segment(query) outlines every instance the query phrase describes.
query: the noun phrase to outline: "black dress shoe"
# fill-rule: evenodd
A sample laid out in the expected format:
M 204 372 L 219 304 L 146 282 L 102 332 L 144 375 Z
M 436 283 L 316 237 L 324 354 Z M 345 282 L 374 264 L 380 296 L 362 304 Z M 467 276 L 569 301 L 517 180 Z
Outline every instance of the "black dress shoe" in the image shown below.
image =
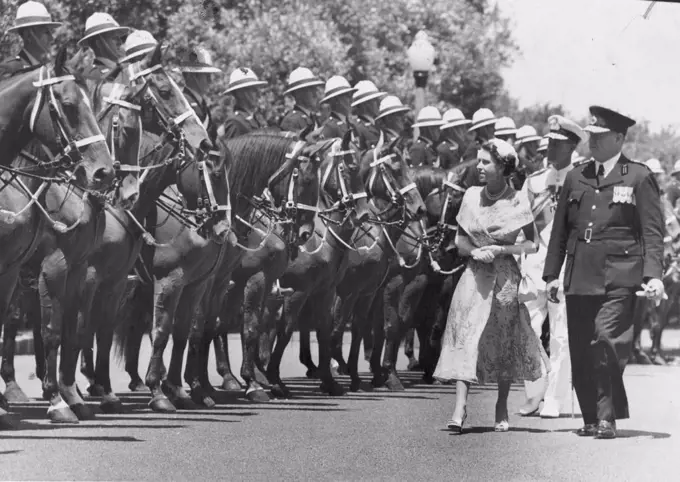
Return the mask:
M 616 438 L 616 426 L 615 422 L 610 422 L 602 420 L 598 422 L 597 431 L 595 435 L 595 439 L 612 439 Z
M 595 436 L 597 432 L 597 428 L 598 428 L 596 424 L 585 424 L 582 428 L 578 429 L 575 433 L 579 436 Z

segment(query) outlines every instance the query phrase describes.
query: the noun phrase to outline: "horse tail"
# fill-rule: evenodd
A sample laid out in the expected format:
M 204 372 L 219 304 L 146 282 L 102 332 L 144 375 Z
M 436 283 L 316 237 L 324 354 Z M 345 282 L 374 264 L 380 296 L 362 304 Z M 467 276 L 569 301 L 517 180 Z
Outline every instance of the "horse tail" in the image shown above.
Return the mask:
M 137 282 L 133 283 L 129 281 L 125 296 L 119 313 L 118 321 L 114 329 L 114 357 L 118 363 L 127 363 L 127 356 L 130 352 L 141 339 L 149 327 L 145 321 L 149 319 L 148 315 L 152 312 L 153 294 L 153 284 L 148 284 L 143 282 Z

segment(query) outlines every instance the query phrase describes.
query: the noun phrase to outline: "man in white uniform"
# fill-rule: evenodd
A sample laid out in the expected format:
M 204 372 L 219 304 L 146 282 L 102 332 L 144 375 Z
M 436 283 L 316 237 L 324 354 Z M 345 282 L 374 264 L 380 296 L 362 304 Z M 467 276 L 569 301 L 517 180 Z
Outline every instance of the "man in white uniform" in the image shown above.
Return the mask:
M 558 296 L 560 303 L 549 303 L 545 282 L 541 280 L 555 212 L 561 188 L 568 172 L 575 166 L 571 162 L 572 154 L 581 141 L 586 139 L 585 133 L 575 122 L 555 114 L 548 119 L 550 131 L 546 136 L 549 140 L 547 157 L 548 167 L 532 173 L 526 180 L 522 188 L 530 200 L 540 238 L 538 252 L 526 256 L 525 270 L 538 289 L 537 300 L 525 302 L 531 317 L 531 325 L 540 339 L 542 325 L 547 314 L 550 322 L 550 372 L 536 382 L 525 382 L 527 401 L 520 411 L 521 415 L 530 415 L 538 411 L 541 400 L 545 402 L 540 414 L 543 418 L 557 418 L 567 405 L 571 389 L 571 366 L 569 354 L 565 297 L 562 292 Z M 563 279 L 564 267 L 559 279 Z

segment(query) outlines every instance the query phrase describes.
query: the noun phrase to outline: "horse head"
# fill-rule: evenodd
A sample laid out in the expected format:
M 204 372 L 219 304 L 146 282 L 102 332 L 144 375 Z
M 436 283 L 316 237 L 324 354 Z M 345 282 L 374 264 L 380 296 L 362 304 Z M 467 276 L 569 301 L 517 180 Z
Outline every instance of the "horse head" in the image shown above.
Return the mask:
M 112 158 L 92 110 L 86 83 L 77 71 L 71 72 L 66 62 L 67 47 L 61 47 L 52 65 L 42 66 L 17 75 L 1 87 L 2 106 L 11 109 L 19 105 L 23 107 L 23 118 L 13 118 L 8 124 L 19 129 L 7 129 L 2 136 L 10 136 L 12 151 L 3 153 L 11 159 L 34 137 L 45 146 L 50 158 L 44 165 L 48 170 L 65 170 L 78 185 L 87 190 L 101 192 L 111 184 L 114 174 Z

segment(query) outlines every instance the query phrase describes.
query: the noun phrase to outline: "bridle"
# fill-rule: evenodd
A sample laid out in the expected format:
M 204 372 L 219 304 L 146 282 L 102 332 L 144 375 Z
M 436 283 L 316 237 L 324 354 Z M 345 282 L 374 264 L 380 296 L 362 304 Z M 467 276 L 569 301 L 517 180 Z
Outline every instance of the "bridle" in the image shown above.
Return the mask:
M 7 224 L 15 223 L 15 219 L 35 204 L 57 232 L 66 233 L 80 224 L 81 218 L 69 228 L 61 222 L 53 219 L 39 201 L 39 197 L 51 183 L 73 184 L 73 172 L 83 161 L 83 152 L 92 145 L 102 141 L 106 146 L 106 140 L 101 132 L 84 138 L 72 133 L 54 93 L 54 86 L 67 81 L 76 81 L 75 76 L 70 74 L 53 77 L 51 69 L 46 66 L 40 66 L 38 80 L 32 83 L 37 89 L 36 97 L 31 112 L 29 120 L 29 129 L 31 133 L 35 133 L 35 125 L 42 109 L 47 104 L 57 146 L 61 146 L 61 150 L 55 155 L 44 142 L 39 142 L 49 161 L 44 161 L 25 151 L 21 151 L 20 155 L 35 164 L 39 170 L 56 171 L 56 175 L 45 176 L 32 173 L 20 168 L 16 169 L 6 166 L 0 166 L 2 170 L 8 172 L 12 175 L 10 181 L 3 181 L 4 185 L 0 190 L 15 181 L 28 196 L 31 200 L 17 213 L 0 208 L 0 219 Z M 42 181 L 41 186 L 33 193 L 18 176 L 24 176 Z M 82 199 L 84 203 L 90 195 L 101 200 L 104 196 L 97 192 L 87 190 L 81 187 L 83 194 Z M 89 102 L 87 95 L 80 90 L 88 106 Z

